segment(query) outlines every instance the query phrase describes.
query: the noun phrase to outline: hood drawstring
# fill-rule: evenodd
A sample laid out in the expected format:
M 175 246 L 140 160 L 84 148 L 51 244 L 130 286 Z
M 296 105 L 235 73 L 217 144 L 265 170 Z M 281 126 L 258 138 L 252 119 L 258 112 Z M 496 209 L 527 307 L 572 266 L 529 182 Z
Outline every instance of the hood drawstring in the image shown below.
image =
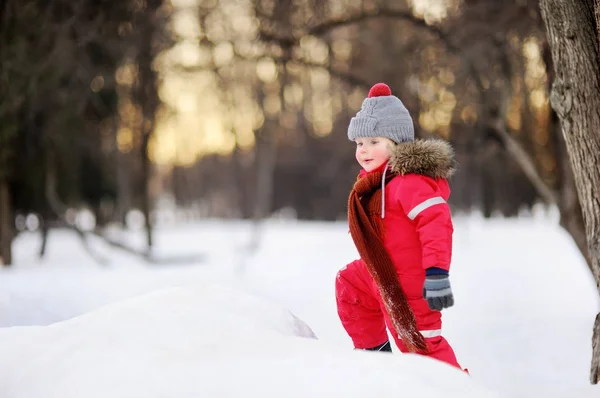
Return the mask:
M 381 218 L 383 219 L 385 216 L 385 183 L 386 173 L 390 163 L 389 159 L 385 166 L 383 171 L 381 185 L 381 201 L 382 205 L 381 210 Z

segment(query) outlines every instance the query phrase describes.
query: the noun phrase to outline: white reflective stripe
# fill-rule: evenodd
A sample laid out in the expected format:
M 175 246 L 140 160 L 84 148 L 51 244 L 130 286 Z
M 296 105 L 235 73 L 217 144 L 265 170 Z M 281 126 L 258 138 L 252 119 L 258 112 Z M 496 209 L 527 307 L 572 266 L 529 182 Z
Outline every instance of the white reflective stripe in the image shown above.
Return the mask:
M 385 179 L 387 170 L 390 162 L 389 159 L 384 168 L 381 184 L 381 198 L 382 200 L 381 215 L 382 220 L 385 216 Z
M 413 208 L 408 214 L 409 219 L 414 220 L 420 213 L 428 208 L 437 204 L 447 203 L 446 202 L 442 197 L 438 196 L 439 197 L 434 197 L 426 200 L 421 203 Z
M 431 338 L 441 336 L 442 332 L 441 328 L 436 330 L 426 330 L 420 331 L 424 338 Z
M 438 329 L 434 330 L 422 330 L 418 332 L 425 338 L 430 338 L 437 337 L 442 335 L 442 331 L 441 329 Z

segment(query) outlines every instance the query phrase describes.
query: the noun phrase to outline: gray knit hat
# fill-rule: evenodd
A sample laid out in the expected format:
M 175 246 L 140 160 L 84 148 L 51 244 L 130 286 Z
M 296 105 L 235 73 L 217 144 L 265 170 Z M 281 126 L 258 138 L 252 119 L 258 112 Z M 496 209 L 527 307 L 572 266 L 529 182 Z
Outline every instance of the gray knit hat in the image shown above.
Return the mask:
M 351 120 L 348 129 L 348 138 L 352 141 L 360 137 L 386 137 L 397 143 L 414 141 L 414 129 L 412 119 L 408 111 L 399 98 L 395 96 L 391 95 L 391 89 L 385 83 L 377 83 L 370 89 L 368 97 L 364 100 L 360 111 Z

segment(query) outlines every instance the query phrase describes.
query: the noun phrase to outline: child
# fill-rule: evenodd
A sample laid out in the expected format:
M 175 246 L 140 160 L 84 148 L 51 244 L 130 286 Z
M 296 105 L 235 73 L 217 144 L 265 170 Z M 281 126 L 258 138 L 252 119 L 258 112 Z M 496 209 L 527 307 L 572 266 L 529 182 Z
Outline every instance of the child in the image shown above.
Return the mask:
M 391 351 L 386 325 L 401 352 L 415 352 L 435 358 L 460 368 L 452 348 L 442 335 L 441 310 L 452 306 L 454 301 L 449 281 L 449 269 L 451 260 L 453 227 L 450 210 L 447 202 L 450 191 L 447 179 L 453 174 L 455 162 L 452 147 L 442 140 L 415 140 L 412 119 L 402 102 L 392 94 L 387 84 L 379 83 L 372 87 L 360 110 L 349 124 L 348 138 L 356 143 L 356 158 L 362 169 L 349 198 L 348 213 L 350 232 L 361 259 L 354 261 L 339 271 L 336 280 L 336 299 L 339 316 L 356 349 Z

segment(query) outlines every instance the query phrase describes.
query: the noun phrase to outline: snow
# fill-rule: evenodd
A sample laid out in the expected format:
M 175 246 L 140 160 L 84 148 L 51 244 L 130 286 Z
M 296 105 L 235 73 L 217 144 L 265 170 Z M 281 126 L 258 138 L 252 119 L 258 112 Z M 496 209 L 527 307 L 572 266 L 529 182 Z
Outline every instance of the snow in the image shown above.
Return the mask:
M 44 327 L 17 327 L 0 330 L 0 340 L 5 342 L 0 367 L 10 375 L 0 383 L 0 389 L 6 397 L 196 397 L 279 396 L 302 397 L 338 394 L 351 397 L 361 397 L 396 390 L 420 392 L 424 397 L 435 397 L 442 389 L 451 397 L 459 397 L 472 390 L 481 397 L 493 397 L 482 388 L 474 387 L 467 376 L 435 361 L 415 357 L 401 362 L 382 354 L 361 355 L 319 343 L 306 325 L 278 307 L 231 289 L 208 285 L 195 287 L 171 287 L 113 304 L 75 318 Z M 432 370 L 440 375 L 436 383 L 427 383 L 428 375 Z M 35 383 L 29 382 L 35 374 Z M 14 367 L 20 361 L 26 362 Z
M 19 235 L 15 244 L 16 267 L 0 270 L 0 396 L 10 398 L 109 397 L 212 397 L 319 396 L 362 397 L 382 394 L 426 397 L 599 397 L 600 387 L 588 385 L 592 324 L 600 304 L 590 272 L 568 235 L 557 226 L 556 217 L 537 214 L 527 218 L 485 221 L 476 216 L 456 217 L 454 256 L 451 280 L 457 305 L 444 312 L 444 334 L 453 346 L 462 365 L 470 369 L 471 376 L 431 359 L 412 355 L 372 353 L 354 350 L 336 315 L 333 283 L 337 270 L 357 256 L 344 223 L 272 221 L 264 225 L 260 249 L 248 257 L 244 247 L 253 228 L 249 223 L 211 220 L 157 229 L 157 256 L 204 253 L 204 261 L 151 265 L 93 240 L 93 249 L 111 259 L 107 267 L 93 263 L 71 231 L 56 231 L 51 233 L 46 260 L 38 261 L 39 236 L 29 232 Z M 130 232 L 118 238 L 140 246 L 143 234 Z

